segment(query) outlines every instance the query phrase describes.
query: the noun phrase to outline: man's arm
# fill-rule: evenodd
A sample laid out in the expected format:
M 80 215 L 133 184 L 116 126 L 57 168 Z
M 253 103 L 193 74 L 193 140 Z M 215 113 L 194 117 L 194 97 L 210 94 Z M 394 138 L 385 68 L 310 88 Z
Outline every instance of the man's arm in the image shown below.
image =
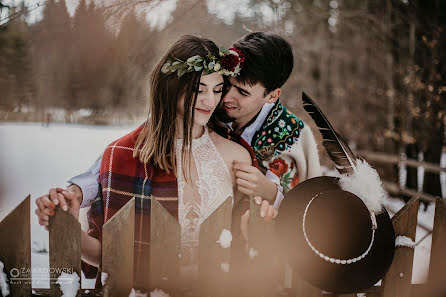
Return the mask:
M 274 204 L 273 205 L 274 209 L 278 211 L 281 203 L 284 197 L 282 184 L 281 186 L 280 181 L 280 180 L 278 176 L 273 173 L 269 170 L 268 169 L 265 175 L 267 178 L 277 186 L 277 192 L 274 200 Z
M 99 240 L 91 236 L 85 231 L 81 229 L 81 254 L 82 260 L 89 264 L 97 267 L 99 265 L 101 257 L 101 244 Z M 53 189 L 54 190 L 60 204 L 60 206 L 64 211 L 68 211 L 76 220 L 79 220 L 79 215 L 80 205 L 77 194 L 73 192 L 59 188 Z M 53 216 L 55 214 L 54 209 L 56 208 L 55 204 L 45 195 L 37 199 L 36 202 L 37 206 L 36 213 L 39 218 L 39 224 L 43 225 L 48 231 L 49 215 Z
M 71 184 L 68 188 L 72 187 L 72 189 L 76 191 L 81 205 L 79 206 L 82 208 L 90 206 L 95 198 L 97 197 L 98 193 L 99 182 L 98 180 L 101 162 L 102 160 L 102 154 L 91 167 L 85 172 L 72 178 L 67 182 Z M 80 190 L 80 195 L 78 194 Z

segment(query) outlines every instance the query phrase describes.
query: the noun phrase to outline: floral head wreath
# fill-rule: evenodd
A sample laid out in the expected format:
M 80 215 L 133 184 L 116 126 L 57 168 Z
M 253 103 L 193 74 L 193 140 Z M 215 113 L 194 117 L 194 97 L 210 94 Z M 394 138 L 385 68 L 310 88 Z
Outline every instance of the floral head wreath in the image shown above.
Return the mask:
M 234 77 L 240 74 L 240 70 L 242 69 L 245 58 L 243 54 L 239 49 L 233 48 L 227 49 L 222 46 L 219 49 L 219 57 L 216 57 L 210 54 L 204 57 L 197 55 L 188 58 L 185 62 L 178 59 L 174 61 L 168 61 L 162 66 L 161 73 L 168 74 L 176 72 L 179 78 L 186 73 L 196 71 L 202 71 L 206 75 L 215 72 L 219 74 Z

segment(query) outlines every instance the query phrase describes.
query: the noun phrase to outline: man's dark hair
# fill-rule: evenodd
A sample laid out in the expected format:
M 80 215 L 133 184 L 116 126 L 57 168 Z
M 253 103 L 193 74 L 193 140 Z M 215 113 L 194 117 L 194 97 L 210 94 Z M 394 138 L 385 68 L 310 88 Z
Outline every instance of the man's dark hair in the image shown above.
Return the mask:
M 266 94 L 278 88 L 282 87 L 289 77 L 292 71 L 293 65 L 293 56 L 290 44 L 282 37 L 273 33 L 259 32 L 255 32 L 249 34 L 234 44 L 235 48 L 240 49 L 245 56 L 245 61 L 242 69 L 237 79 L 240 83 L 247 84 L 251 86 L 260 83 L 266 88 Z

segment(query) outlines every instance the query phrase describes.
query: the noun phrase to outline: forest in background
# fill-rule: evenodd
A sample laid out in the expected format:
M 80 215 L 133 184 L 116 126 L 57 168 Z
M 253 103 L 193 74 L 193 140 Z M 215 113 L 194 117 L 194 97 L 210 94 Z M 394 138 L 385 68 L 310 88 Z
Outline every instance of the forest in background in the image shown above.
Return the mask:
M 68 13 L 65 0 L 45 0 L 41 20 L 31 24 L 27 23 L 25 1 L 16 6 L 8 5 L 4 0 L 0 0 L 0 9 L 7 12 L 9 18 L 0 25 L 0 121 L 21 120 L 54 121 L 57 112 L 64 111 L 64 121 L 75 122 L 81 110 L 92 123 L 108 124 L 117 118 L 138 120 L 145 117 L 147 75 L 167 47 L 179 36 L 186 33 L 199 34 L 227 46 L 252 30 L 273 31 L 287 38 L 292 43 L 295 59 L 293 73 L 283 89 L 282 101 L 307 122 L 312 122 L 301 107 L 301 92 L 305 91 L 315 99 L 337 130 L 359 149 L 398 154 L 404 151 L 409 158 L 417 158 L 419 152 L 423 152 L 424 160 L 438 164 L 442 150 L 446 150 L 446 94 L 446 0 L 302 0 L 298 1 L 278 0 L 242 0 L 238 1 L 194 0 L 179 0 L 169 22 L 162 28 L 153 28 L 147 23 L 143 9 L 162 4 L 163 0 L 114 0 L 101 5 L 91 1 L 81 0 L 72 17 Z M 438 195 L 438 174 L 428 173 L 425 177 L 426 193 Z M 231 17 L 223 12 L 225 8 L 235 13 Z

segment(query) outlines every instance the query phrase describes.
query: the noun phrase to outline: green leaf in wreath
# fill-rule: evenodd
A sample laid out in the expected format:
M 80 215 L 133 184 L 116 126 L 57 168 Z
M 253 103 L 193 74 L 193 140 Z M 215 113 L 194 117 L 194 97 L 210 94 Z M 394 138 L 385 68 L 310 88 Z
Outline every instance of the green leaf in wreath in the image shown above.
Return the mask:
M 219 49 L 220 52 L 224 54 L 229 54 L 229 52 L 224 46 L 220 46 Z
M 186 70 L 184 69 L 179 69 L 177 73 L 178 75 L 178 77 L 180 77 L 186 73 Z

